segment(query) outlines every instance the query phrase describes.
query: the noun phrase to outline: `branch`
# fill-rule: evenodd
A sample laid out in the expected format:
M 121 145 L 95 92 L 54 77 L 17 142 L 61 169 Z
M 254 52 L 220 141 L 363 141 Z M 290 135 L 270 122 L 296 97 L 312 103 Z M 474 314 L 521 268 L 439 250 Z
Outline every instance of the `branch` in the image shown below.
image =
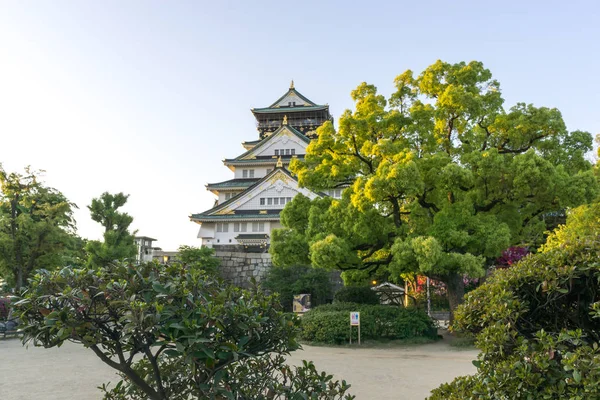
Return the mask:
M 484 206 L 474 205 L 475 211 L 478 212 L 485 212 L 489 211 L 495 207 L 497 205 L 503 202 L 503 200 L 501 199 L 495 199 L 488 204 Z
M 427 191 L 426 189 L 423 194 L 421 196 L 417 196 L 418 203 L 424 208 L 430 209 L 434 211 L 434 212 L 438 212 L 440 210 L 439 209 L 434 203 L 430 203 L 425 200 L 425 199 Z
M 144 348 L 144 352 L 150 363 L 152 367 L 154 375 L 157 385 L 159 394 L 164 398 L 167 399 L 163 386 L 159 368 L 157 362 L 158 352 L 156 356 L 153 356 L 147 344 Z
M 108 357 L 99 349 L 97 345 L 91 345 L 90 347 L 102 361 L 111 367 L 121 372 L 125 375 L 137 386 L 147 395 L 153 400 L 166 400 L 166 397 L 160 395 L 138 375 L 128 366 L 122 363 L 117 363 L 112 360 Z
M 482 152 L 486 150 L 489 138 L 491 135 L 491 134 L 487 126 L 484 126 L 479 120 L 478 125 L 479 127 L 483 129 L 486 133 L 486 137 L 482 146 L 481 150 Z

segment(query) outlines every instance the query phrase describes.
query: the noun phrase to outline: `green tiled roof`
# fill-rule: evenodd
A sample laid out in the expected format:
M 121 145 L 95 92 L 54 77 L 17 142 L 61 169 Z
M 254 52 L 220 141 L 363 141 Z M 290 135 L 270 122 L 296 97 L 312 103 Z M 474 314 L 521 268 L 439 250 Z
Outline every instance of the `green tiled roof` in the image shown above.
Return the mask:
M 234 196 L 222 203 L 204 212 L 198 214 L 194 214 L 190 216 L 191 219 L 195 219 L 201 221 L 199 218 L 202 217 L 208 217 L 207 220 L 213 217 L 220 217 L 220 219 L 225 219 L 221 217 L 241 217 L 248 216 L 248 214 L 235 214 L 217 215 L 213 214 L 216 213 L 228 206 L 247 193 L 247 191 L 252 189 L 258 185 L 263 181 L 268 179 L 272 176 L 280 171 L 295 180 L 291 173 L 284 168 L 276 167 L 271 172 L 264 177 L 259 179 L 259 180 L 242 192 Z M 262 219 L 266 217 L 272 216 L 274 214 L 256 214 Z
M 191 214 L 190 219 L 199 221 L 203 222 L 203 221 L 236 220 L 246 219 L 253 220 L 251 219 L 270 220 L 279 220 L 280 218 L 279 214 L 227 214 L 211 215 L 207 215 L 203 213 L 198 214 Z
M 234 238 L 237 240 L 243 239 L 241 240 L 253 240 L 268 239 L 270 235 L 266 234 L 241 234 L 237 236 Z
M 293 84 L 284 95 L 283 95 L 272 104 L 268 107 L 270 108 L 274 107 L 282 100 L 287 96 L 292 93 L 311 105 L 316 105 L 316 104 L 304 96 L 293 87 Z
M 305 142 L 310 144 L 310 139 L 301 132 L 289 125 L 283 125 L 270 135 L 259 141 L 255 146 L 243 153 L 239 156 L 234 159 L 236 160 L 241 159 L 249 154 L 258 150 L 267 143 L 281 130 L 285 128 L 289 129 L 293 134 Z M 228 161 L 233 159 L 227 159 L 224 161 Z
M 208 188 L 246 188 L 257 182 L 261 178 L 255 178 L 253 179 L 236 179 L 215 183 L 210 183 L 205 186 Z
M 260 114 L 269 113 L 287 113 L 287 114 L 291 113 L 309 111 L 313 111 L 326 110 L 330 106 L 324 105 L 316 105 L 314 106 L 305 106 L 287 107 L 269 108 L 271 107 L 265 108 L 258 108 L 252 109 L 252 112 L 256 114 L 256 113 Z
M 251 164 L 266 165 L 270 165 L 278 163 L 278 157 L 274 158 L 262 158 L 241 160 L 237 159 L 225 159 L 224 162 L 225 165 L 235 165 L 242 164 L 242 165 L 246 164 L 253 165 Z M 282 162 L 286 164 L 295 156 L 282 157 Z M 300 159 L 304 159 L 304 155 L 296 155 L 296 157 Z

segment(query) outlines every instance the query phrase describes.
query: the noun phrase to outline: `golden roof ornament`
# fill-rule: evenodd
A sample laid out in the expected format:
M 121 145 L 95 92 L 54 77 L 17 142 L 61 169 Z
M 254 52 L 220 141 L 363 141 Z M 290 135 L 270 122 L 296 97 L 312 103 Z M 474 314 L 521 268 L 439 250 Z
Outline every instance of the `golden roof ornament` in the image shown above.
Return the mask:
M 282 168 L 283 166 L 281 155 L 278 159 L 277 164 L 276 162 L 276 167 L 278 168 Z
M 284 125 L 288 125 L 288 122 L 287 115 L 284 115 L 282 124 Z
M 291 79 L 290 89 L 295 89 L 294 85 L 294 81 L 292 80 Z

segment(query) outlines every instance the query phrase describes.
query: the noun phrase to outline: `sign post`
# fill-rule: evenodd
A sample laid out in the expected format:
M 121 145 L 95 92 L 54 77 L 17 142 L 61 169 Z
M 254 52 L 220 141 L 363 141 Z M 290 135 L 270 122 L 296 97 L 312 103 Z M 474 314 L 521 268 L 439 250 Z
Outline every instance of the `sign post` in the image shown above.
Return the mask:
M 357 325 L 358 329 L 358 342 L 359 346 L 361 344 L 360 323 L 360 312 L 350 312 L 350 344 L 352 344 L 352 327 Z

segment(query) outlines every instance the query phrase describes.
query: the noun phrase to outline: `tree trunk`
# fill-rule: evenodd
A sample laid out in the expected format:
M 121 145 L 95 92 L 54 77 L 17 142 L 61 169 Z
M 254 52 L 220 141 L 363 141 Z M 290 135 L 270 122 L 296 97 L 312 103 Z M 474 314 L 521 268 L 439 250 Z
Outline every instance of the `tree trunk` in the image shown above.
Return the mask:
M 463 303 L 464 299 L 464 289 L 465 287 L 462 275 L 453 273 L 446 276 L 444 283 L 446 283 L 447 289 L 447 294 L 449 302 L 450 312 L 450 326 L 452 326 L 454 322 L 454 312 L 456 308 L 459 304 Z
M 23 270 L 22 266 L 18 266 L 17 269 L 15 278 L 16 290 L 16 294 L 19 295 L 23 284 Z

